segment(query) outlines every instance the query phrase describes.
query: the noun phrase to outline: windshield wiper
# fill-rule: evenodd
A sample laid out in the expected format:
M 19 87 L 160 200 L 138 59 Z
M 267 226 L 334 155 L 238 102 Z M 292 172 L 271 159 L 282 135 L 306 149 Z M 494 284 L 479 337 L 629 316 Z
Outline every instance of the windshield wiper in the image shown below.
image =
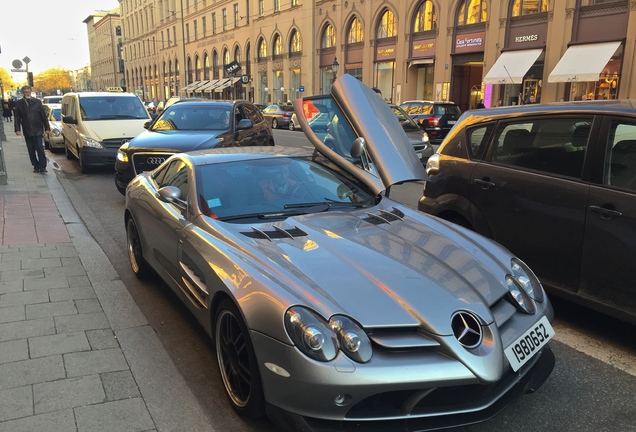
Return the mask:
M 329 201 L 327 202 L 301 203 L 295 204 L 287 204 L 283 207 L 286 209 L 301 208 L 322 207 L 326 207 L 325 209 L 320 211 L 325 211 L 332 207 L 353 207 L 360 208 L 368 205 L 365 203 L 342 202 L 334 201 Z
M 102 115 L 98 118 L 101 119 L 138 119 L 139 117 L 132 115 Z
M 256 213 L 252 213 L 235 215 L 231 216 L 220 217 L 216 220 L 222 221 L 226 221 L 233 220 L 254 218 L 261 219 L 270 219 L 301 215 L 309 213 L 308 211 L 276 211 L 278 212 Z M 327 210 L 329 208 L 325 208 L 323 211 Z

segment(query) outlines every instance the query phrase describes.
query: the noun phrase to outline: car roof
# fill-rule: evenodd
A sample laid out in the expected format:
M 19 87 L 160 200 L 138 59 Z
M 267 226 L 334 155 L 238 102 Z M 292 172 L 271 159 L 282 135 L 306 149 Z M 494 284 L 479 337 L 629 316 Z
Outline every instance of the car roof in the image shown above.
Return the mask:
M 64 96 L 71 95 L 76 95 L 80 97 L 134 97 L 138 98 L 136 94 L 125 92 L 107 92 L 70 92 L 65 94 Z
M 245 147 L 224 147 L 200 150 L 177 154 L 178 156 L 190 159 L 194 165 L 205 165 L 213 163 L 233 162 L 265 158 L 294 157 L 307 157 L 313 155 L 313 150 L 298 147 L 276 146 L 247 146 Z
M 585 112 L 597 114 L 610 113 L 627 113 L 633 115 L 636 113 L 636 100 L 590 100 L 586 101 L 577 101 L 546 103 L 538 104 L 518 105 L 470 110 L 470 115 L 479 117 L 488 116 L 508 116 L 513 113 L 532 113 L 536 114 L 553 113 L 578 113 Z
M 450 101 L 439 101 L 421 100 L 409 100 L 401 103 L 401 105 L 407 103 L 423 103 L 434 104 L 438 105 L 449 104 L 456 105 L 454 102 Z

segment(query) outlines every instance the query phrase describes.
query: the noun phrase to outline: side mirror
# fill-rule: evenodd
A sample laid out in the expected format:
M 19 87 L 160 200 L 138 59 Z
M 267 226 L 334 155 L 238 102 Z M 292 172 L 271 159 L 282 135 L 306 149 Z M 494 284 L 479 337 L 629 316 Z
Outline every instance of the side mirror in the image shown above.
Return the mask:
M 250 129 L 253 127 L 253 124 L 251 120 L 249 119 L 245 119 L 245 118 L 240 120 L 237 126 L 237 130 L 241 130 Z
M 149 129 L 150 126 L 152 122 L 152 120 L 148 120 L 150 121 L 146 121 L 143 126 L 145 129 Z
M 439 172 L 439 154 L 436 153 L 429 157 L 426 164 L 426 171 L 427 175 L 432 176 L 437 175 Z
M 352 144 L 350 151 L 351 156 L 356 159 L 360 159 L 365 153 L 366 142 L 364 138 L 360 137 L 357 137 Z
M 72 116 L 62 116 L 62 122 L 68 124 L 72 124 L 77 125 L 78 123 L 77 119 L 76 119 Z
M 156 195 L 159 200 L 166 203 L 175 204 L 181 201 L 181 190 L 174 186 L 165 186 L 158 190 Z

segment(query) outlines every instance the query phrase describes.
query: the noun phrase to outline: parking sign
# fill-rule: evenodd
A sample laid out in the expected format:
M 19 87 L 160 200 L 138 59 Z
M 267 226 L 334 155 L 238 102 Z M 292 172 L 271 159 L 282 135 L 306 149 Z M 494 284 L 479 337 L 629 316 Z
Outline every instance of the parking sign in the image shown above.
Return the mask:
M 305 90 L 304 86 L 300 85 L 302 86 L 299 86 L 299 92 L 301 92 L 301 93 L 305 91 Z

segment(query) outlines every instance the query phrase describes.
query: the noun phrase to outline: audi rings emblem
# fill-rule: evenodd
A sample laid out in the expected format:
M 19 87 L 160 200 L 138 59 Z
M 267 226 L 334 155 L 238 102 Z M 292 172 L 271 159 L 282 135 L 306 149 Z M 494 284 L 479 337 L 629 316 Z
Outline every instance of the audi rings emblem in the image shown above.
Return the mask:
M 159 165 L 164 162 L 165 162 L 166 158 L 164 157 L 160 157 L 156 156 L 158 157 L 148 157 L 146 161 L 148 164 L 155 165 Z
M 467 312 L 456 312 L 451 319 L 451 323 L 453 334 L 462 346 L 469 349 L 479 346 L 482 340 L 483 335 L 481 326 L 478 320 L 474 315 Z

